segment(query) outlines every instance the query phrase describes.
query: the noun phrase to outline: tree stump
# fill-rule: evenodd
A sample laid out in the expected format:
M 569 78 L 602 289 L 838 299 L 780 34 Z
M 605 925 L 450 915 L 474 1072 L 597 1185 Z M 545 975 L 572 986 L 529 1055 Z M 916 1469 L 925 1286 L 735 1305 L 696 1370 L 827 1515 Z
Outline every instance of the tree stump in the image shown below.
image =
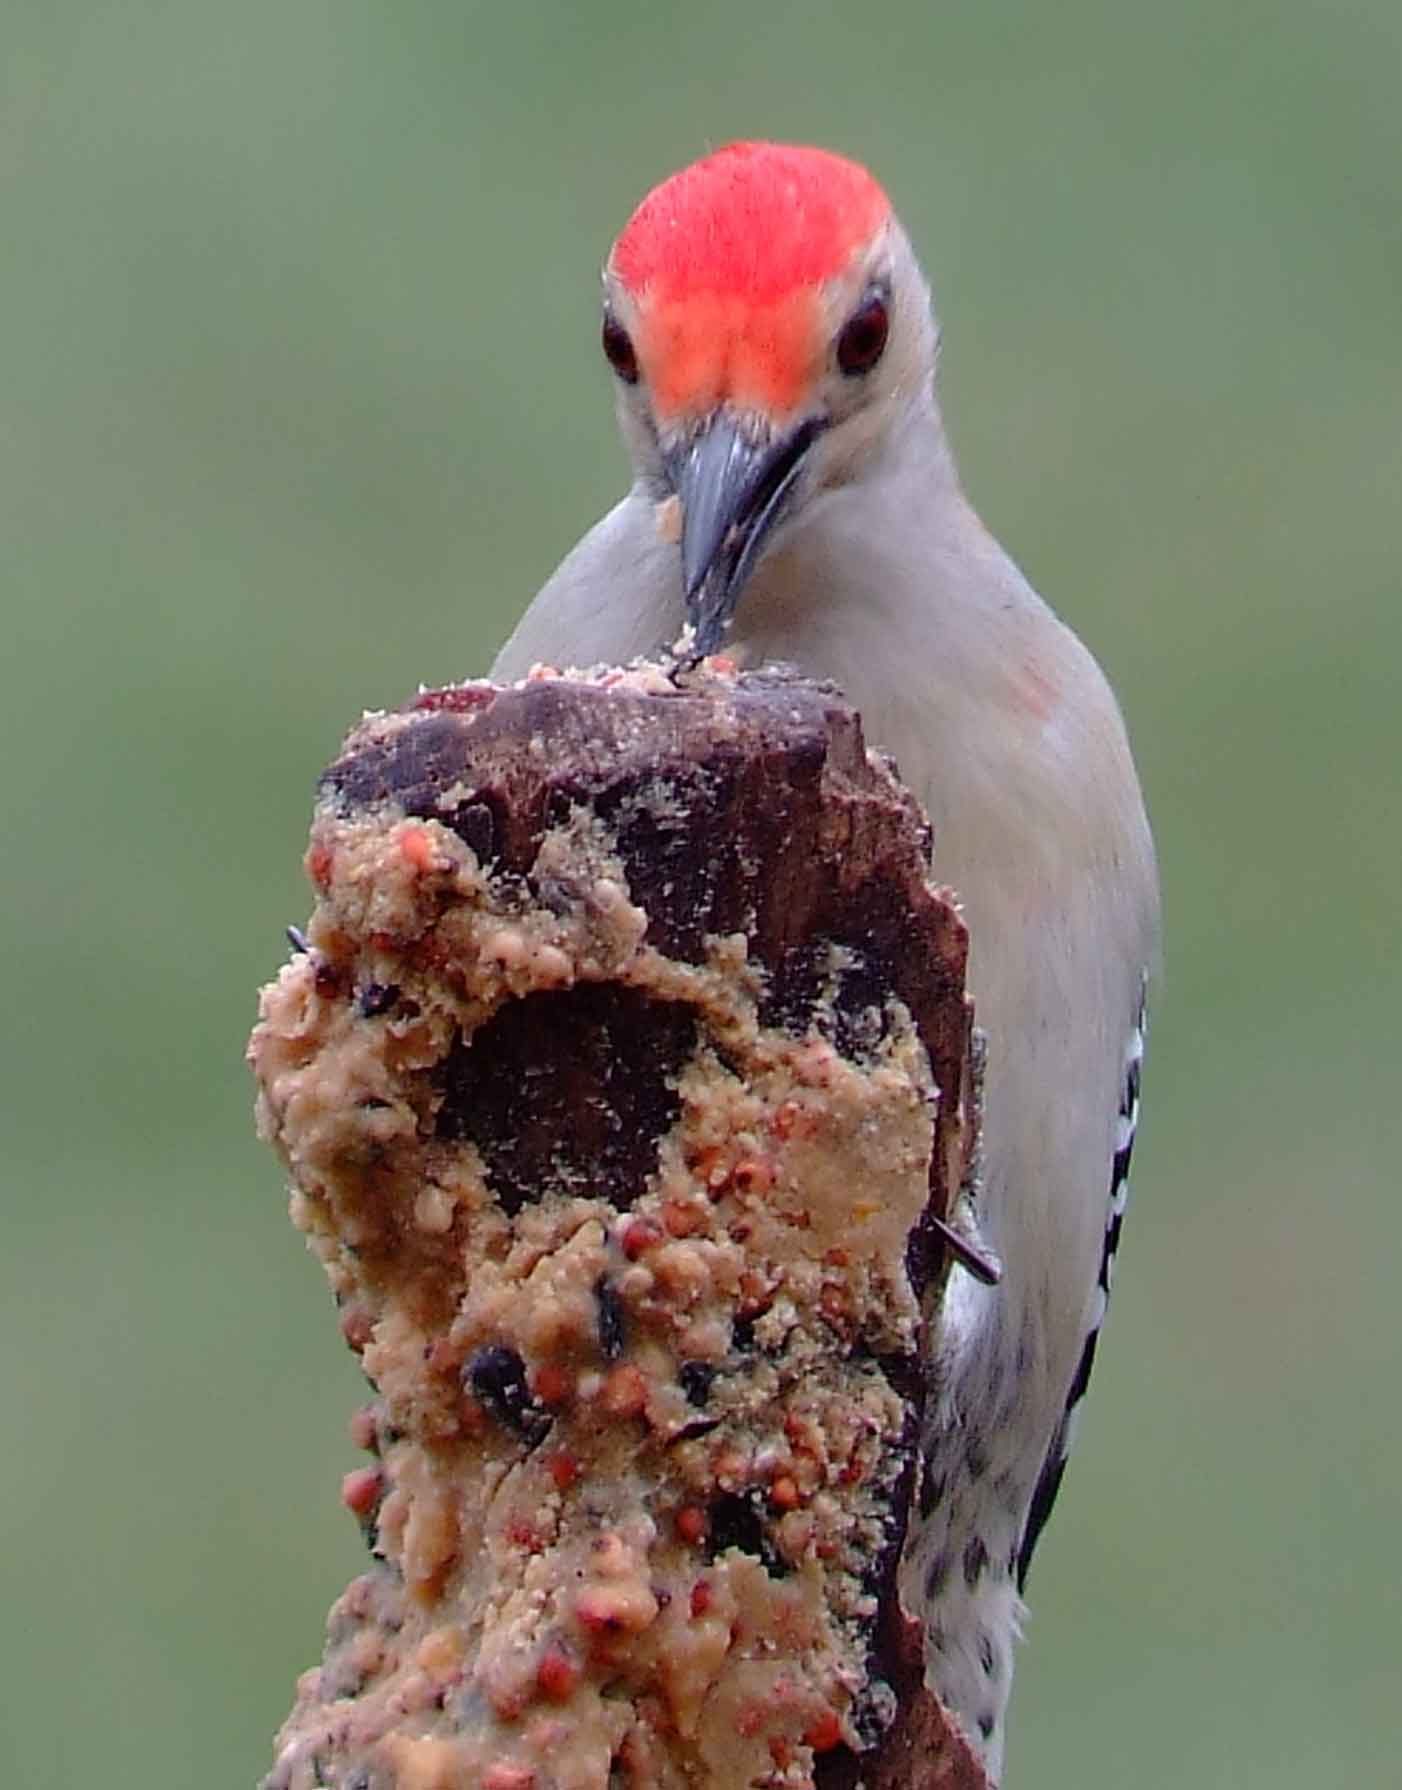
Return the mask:
M 895 1575 L 915 1488 L 931 1333 L 947 1263 L 941 1230 L 975 1147 L 963 928 L 950 899 L 931 884 L 927 824 L 837 692 L 776 671 L 735 676 L 713 666 L 678 675 L 653 667 L 429 691 L 400 712 L 366 717 L 322 780 L 307 865 L 318 898 L 305 941 L 263 999 L 252 1043 L 260 1129 L 288 1165 L 294 1219 L 321 1260 L 376 1398 L 355 1420 L 372 1460 L 342 1485 L 374 1558 L 332 1609 L 324 1664 L 301 1679 L 267 1789 L 742 1790 L 749 1785 L 971 1790 L 985 1779 L 924 1685 L 919 1628 L 899 1607 Z

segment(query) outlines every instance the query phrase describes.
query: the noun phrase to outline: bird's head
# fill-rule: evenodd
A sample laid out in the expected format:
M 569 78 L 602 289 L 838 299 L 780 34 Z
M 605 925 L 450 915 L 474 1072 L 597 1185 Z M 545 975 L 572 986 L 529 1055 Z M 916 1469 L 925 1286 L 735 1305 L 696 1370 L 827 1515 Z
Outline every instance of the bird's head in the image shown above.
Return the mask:
M 605 270 L 603 347 L 618 382 L 620 419 L 635 462 L 660 501 L 675 495 L 681 508 L 680 554 L 685 602 L 699 654 L 716 650 L 762 553 L 816 495 L 860 476 L 913 400 L 930 389 L 936 334 L 925 283 L 884 192 L 865 169 L 826 150 L 742 142 L 724 148 L 667 179 L 643 200 L 614 246 Z

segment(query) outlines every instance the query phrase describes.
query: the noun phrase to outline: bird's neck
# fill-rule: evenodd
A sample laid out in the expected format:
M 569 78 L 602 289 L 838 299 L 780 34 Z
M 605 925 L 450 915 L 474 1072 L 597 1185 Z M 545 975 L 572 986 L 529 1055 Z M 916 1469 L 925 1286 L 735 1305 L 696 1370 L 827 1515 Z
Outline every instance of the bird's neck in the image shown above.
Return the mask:
M 915 396 L 849 478 L 811 496 L 755 573 L 740 602 L 726 646 L 742 664 L 793 661 L 807 674 L 835 679 L 866 716 L 869 738 L 901 760 L 907 730 L 915 725 L 922 748 L 947 728 L 954 739 L 985 736 L 987 729 L 966 723 L 1005 708 L 1015 712 L 1027 693 L 1018 689 L 1019 633 L 1042 630 L 1050 615 L 968 504 L 933 394 L 927 390 Z

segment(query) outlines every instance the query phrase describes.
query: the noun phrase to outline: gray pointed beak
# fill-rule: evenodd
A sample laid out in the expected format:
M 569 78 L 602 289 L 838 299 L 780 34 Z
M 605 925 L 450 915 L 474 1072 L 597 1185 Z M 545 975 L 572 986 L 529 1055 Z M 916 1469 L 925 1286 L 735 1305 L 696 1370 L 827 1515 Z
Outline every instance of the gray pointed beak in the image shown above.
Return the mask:
M 823 418 L 808 418 L 783 435 L 761 434 L 726 411 L 718 411 L 695 433 L 666 455 L 666 468 L 682 508 L 681 562 L 686 613 L 695 630 L 694 651 L 702 657 L 719 649 L 744 588 L 797 483 L 808 452 L 825 425 Z

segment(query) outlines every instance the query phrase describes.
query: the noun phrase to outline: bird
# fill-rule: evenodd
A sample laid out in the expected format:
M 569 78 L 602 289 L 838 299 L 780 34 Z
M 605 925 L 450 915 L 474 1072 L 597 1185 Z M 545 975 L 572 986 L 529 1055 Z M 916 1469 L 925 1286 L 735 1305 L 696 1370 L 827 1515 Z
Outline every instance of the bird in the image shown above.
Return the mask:
M 930 816 L 938 877 L 956 891 L 969 932 L 968 984 L 986 1044 L 981 1182 L 966 1218 L 978 1246 L 949 1270 L 939 1313 L 916 1508 L 900 1569 L 901 1602 L 924 1623 L 927 1680 L 998 1782 L 1028 1566 L 1058 1490 L 1105 1314 L 1138 1115 L 1146 988 L 1158 963 L 1159 897 L 1154 847 L 1122 715 L 1101 668 L 985 527 L 963 490 L 936 392 L 940 335 L 925 274 L 882 186 L 863 165 L 827 149 L 751 140 L 723 146 L 665 179 L 643 198 L 611 248 L 604 271 L 601 340 L 634 477 L 627 493 L 572 549 L 529 606 L 491 668 L 496 680 L 525 677 L 534 665 L 611 665 L 684 647 L 748 666 L 782 662 L 839 685 Z

